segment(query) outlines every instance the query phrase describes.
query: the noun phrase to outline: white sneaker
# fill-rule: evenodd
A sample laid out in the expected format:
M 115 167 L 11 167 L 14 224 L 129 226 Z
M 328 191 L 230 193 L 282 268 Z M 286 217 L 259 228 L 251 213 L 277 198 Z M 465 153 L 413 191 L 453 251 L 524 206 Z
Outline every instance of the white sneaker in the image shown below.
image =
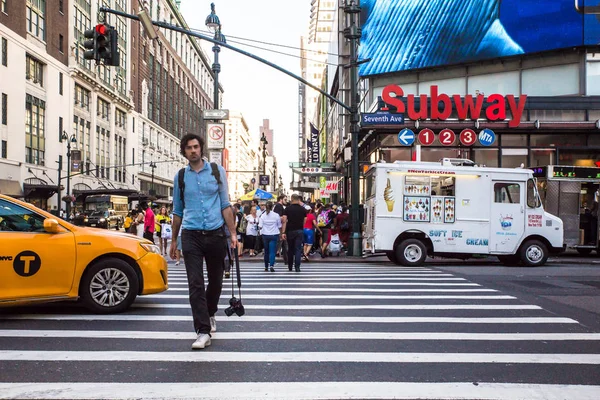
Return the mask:
M 180 265 L 180 263 L 181 262 L 177 261 L 175 263 L 176 266 Z
M 216 324 L 216 319 L 213 315 L 213 317 L 210 317 L 211 333 L 215 333 L 217 331 Z
M 195 342 L 192 345 L 192 349 L 203 349 L 207 346 L 211 346 L 211 338 L 209 334 L 204 334 L 200 333 L 197 338 Z

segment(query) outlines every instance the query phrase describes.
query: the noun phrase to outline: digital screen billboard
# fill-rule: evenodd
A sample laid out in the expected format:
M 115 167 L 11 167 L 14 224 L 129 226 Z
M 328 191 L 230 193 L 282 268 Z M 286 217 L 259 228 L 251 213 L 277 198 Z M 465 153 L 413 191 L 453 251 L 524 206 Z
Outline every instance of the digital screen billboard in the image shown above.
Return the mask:
M 600 15 L 595 15 L 590 12 L 600 12 L 600 0 L 374 0 L 362 0 L 362 34 L 358 59 L 372 59 L 360 65 L 359 74 L 363 76 L 452 64 L 586 45 L 600 45 Z

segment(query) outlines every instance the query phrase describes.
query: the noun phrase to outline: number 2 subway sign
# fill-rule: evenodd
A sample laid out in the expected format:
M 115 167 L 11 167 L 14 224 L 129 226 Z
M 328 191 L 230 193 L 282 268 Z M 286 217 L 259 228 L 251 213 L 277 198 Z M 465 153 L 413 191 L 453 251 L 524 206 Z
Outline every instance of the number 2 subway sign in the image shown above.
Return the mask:
M 454 109 L 459 120 L 469 119 L 474 120 L 485 118 L 490 121 L 506 121 L 508 108 L 511 117 L 508 121 L 508 128 L 514 128 L 519 126 L 528 96 L 524 94 L 517 98 L 513 95 L 492 94 L 486 97 L 482 94 L 461 96 L 457 94 L 449 95 L 438 92 L 438 85 L 430 86 L 430 95 L 422 94 L 418 96 L 411 94 L 406 95 L 406 103 L 403 99 L 405 93 L 400 86 L 392 84 L 384 87 L 382 94 L 382 100 L 388 105 L 396 108 L 398 113 L 406 115 L 411 120 L 445 120 L 449 119 Z M 416 97 L 419 97 L 419 107 L 416 103 Z M 488 106 L 484 109 L 484 103 Z

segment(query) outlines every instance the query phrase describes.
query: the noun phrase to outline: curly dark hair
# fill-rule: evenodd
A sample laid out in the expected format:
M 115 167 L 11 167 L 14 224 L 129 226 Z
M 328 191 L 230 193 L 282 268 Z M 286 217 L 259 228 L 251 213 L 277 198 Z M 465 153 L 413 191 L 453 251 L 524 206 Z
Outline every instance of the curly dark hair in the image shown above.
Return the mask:
M 185 135 L 181 138 L 180 145 L 180 154 L 184 156 L 185 158 L 185 149 L 188 143 L 193 140 L 198 140 L 199 143 L 201 148 L 201 156 L 202 156 L 204 152 L 205 144 L 203 139 L 200 135 L 192 133 L 190 133 Z

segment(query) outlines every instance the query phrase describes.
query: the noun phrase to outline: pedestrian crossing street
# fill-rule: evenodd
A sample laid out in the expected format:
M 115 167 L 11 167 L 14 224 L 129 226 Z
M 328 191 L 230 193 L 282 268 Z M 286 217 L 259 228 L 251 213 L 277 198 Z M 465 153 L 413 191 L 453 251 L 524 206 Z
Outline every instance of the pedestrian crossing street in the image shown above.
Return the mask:
M 168 292 L 139 298 L 128 312 L 115 315 L 92 315 L 78 307 L 65 304 L 0 310 L 0 399 L 128 399 L 132 398 L 209 399 L 391 399 L 600 399 L 600 335 L 567 316 L 557 315 L 506 294 L 431 267 L 406 268 L 383 264 L 312 263 L 303 265 L 301 274 L 280 266 L 275 273 L 264 272 L 261 263 L 242 263 L 244 317 L 227 317 L 223 312 L 231 295 L 231 280 L 225 283 L 211 346 L 201 351 L 189 350 L 194 339 L 184 266 L 170 264 Z

